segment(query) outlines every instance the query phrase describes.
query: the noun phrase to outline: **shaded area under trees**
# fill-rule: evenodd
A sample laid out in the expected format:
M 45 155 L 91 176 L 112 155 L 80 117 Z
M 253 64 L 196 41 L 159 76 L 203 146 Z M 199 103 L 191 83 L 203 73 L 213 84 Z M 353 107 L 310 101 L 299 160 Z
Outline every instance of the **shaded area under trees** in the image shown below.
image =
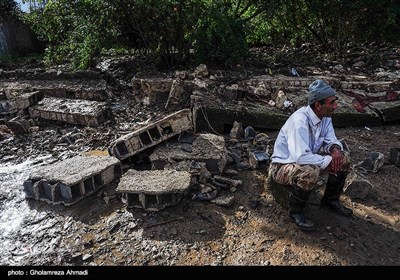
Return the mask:
M 305 43 L 318 44 L 323 52 L 331 53 L 340 58 L 349 44 L 361 44 L 367 42 L 398 44 L 400 29 L 400 4 L 394 0 L 357 0 L 353 1 L 337 0 L 321 1 L 315 0 L 275 1 L 254 0 L 83 0 L 23 1 L 30 4 L 30 13 L 21 13 L 14 1 L 0 0 L 1 14 L 10 13 L 23 19 L 46 45 L 45 60 L 48 64 L 71 63 L 75 68 L 84 69 L 90 67 L 99 56 L 129 54 L 127 55 L 150 54 L 158 59 L 160 68 L 173 69 L 179 66 L 194 62 L 229 67 L 246 60 L 250 46 L 290 46 L 299 47 Z

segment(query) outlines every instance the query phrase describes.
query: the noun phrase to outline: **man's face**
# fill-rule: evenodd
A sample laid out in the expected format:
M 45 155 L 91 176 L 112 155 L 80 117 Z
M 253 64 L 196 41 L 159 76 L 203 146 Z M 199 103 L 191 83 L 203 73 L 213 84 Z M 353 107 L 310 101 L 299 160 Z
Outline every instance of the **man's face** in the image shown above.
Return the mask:
M 325 99 L 323 103 L 321 103 L 321 105 L 319 109 L 321 118 L 322 117 L 332 117 L 334 111 L 337 107 L 337 101 L 336 103 L 337 98 L 336 96 L 332 96 Z

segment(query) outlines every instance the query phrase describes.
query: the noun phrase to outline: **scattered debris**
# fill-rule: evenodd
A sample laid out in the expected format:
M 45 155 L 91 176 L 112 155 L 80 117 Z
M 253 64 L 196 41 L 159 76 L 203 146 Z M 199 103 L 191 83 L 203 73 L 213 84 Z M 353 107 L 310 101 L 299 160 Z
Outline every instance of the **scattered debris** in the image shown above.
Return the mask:
M 370 152 L 365 160 L 359 163 L 354 166 L 355 168 L 359 168 L 367 172 L 371 172 L 375 173 L 379 171 L 379 169 L 383 166 L 384 162 L 384 156 L 382 153 L 378 152 Z

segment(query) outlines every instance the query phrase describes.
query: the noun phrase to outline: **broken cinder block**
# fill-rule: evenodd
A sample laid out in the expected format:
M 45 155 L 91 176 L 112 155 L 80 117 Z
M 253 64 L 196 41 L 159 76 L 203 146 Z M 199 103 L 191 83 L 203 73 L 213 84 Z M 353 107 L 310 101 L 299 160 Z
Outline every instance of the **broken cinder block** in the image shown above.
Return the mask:
M 183 161 L 189 161 L 193 160 L 197 162 L 203 162 L 206 164 L 206 168 L 212 173 L 217 174 L 221 174 L 227 162 L 227 151 L 225 147 L 224 137 L 213 134 L 199 134 L 195 140 L 191 144 L 175 142 L 157 147 L 150 156 L 151 163 L 154 169 L 163 169 L 168 162 L 172 160 L 176 162 Z
M 134 207 L 152 211 L 157 211 L 176 204 L 184 197 L 192 184 L 192 176 L 188 171 L 165 170 L 153 170 L 137 171 L 130 168 L 122 177 L 115 192 L 122 193 L 128 207 Z
M 48 165 L 37 167 L 30 175 L 28 179 L 23 184 L 26 197 L 35 199 L 45 201 L 51 204 L 63 204 L 68 206 L 73 204 L 97 191 L 104 186 L 109 184 L 116 178 L 120 177 L 121 173 L 121 169 L 120 162 L 117 158 L 109 156 L 77 156 L 63 161 Z
M 98 126 L 107 120 L 110 114 L 109 108 L 107 108 L 106 102 L 101 102 L 78 99 L 50 98 L 44 98 L 39 104 L 29 108 L 29 111 L 31 118 L 40 118 L 49 120 L 65 122 L 65 123 L 88 126 L 96 127 Z
M 188 108 L 169 115 L 162 119 L 121 137 L 111 144 L 108 150 L 110 154 L 116 156 L 118 159 L 123 160 L 128 158 L 148 148 L 156 145 L 184 131 L 193 129 L 191 116 L 191 112 Z

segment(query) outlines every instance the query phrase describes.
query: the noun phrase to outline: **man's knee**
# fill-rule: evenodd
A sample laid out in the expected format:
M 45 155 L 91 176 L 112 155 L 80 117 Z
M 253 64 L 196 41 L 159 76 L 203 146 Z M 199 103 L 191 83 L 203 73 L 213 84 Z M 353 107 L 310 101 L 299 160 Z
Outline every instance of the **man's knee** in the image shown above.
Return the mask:
M 305 190 L 311 190 L 315 188 L 319 179 L 321 171 L 321 170 L 318 166 L 312 165 L 303 165 L 301 166 L 300 167 L 299 172 L 297 176 L 297 180 L 296 184 L 300 187 Z
M 285 164 L 271 164 L 269 172 L 269 176 L 275 181 L 280 184 L 285 185 L 296 185 L 302 189 L 307 190 L 311 190 L 316 187 L 320 174 L 320 169 L 318 166 L 312 165 Z

